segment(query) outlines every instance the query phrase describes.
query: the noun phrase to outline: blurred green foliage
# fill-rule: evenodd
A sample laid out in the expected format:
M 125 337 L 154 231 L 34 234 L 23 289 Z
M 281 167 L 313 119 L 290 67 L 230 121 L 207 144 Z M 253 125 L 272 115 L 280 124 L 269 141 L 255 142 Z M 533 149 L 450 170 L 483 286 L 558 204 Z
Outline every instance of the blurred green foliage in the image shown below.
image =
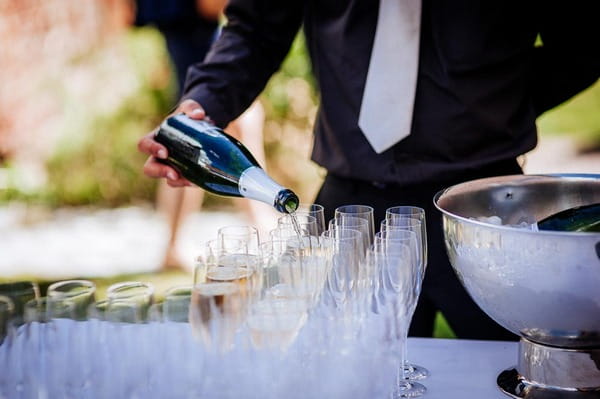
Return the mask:
M 122 101 L 118 107 L 109 114 L 95 113 L 91 110 L 86 110 L 86 117 L 78 123 L 67 124 L 64 136 L 68 141 L 78 135 L 84 136 L 78 145 L 73 146 L 66 142 L 61 143 L 47 165 L 49 177 L 45 197 L 53 205 L 82 205 L 93 204 L 103 206 L 117 206 L 134 202 L 153 199 L 156 182 L 143 176 L 140 169 L 147 158 L 136 150 L 137 142 L 141 136 L 155 127 L 172 106 L 174 86 L 166 60 L 168 56 L 164 48 L 161 37 L 155 30 L 144 28 L 130 30 L 125 42 L 130 65 L 140 82 L 136 91 Z
M 600 151 L 600 80 L 596 84 L 552 110 L 542 115 L 538 120 L 538 127 L 541 135 L 554 135 L 558 134 L 571 135 L 575 138 L 578 145 L 583 151 L 590 150 Z

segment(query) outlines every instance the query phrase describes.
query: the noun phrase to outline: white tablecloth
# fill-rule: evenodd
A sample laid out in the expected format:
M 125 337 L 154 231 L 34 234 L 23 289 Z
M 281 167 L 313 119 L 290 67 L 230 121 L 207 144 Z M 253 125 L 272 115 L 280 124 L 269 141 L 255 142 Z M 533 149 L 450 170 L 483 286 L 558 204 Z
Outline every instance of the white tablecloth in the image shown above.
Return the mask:
M 325 397 L 332 399 L 345 398 L 349 395 L 366 399 L 388 399 L 372 392 L 373 387 L 379 387 L 380 367 L 394 367 L 372 353 L 371 346 L 363 345 L 367 349 L 354 353 L 346 351 L 359 344 L 353 342 L 343 351 L 297 359 L 293 356 L 311 349 L 313 341 L 310 337 L 286 358 L 277 354 L 246 357 L 246 352 L 232 352 L 230 360 L 208 356 L 193 337 L 189 325 L 182 323 L 171 323 L 160 328 L 156 325 L 128 324 L 117 325 L 84 323 L 58 319 L 52 324 L 36 325 L 44 330 L 43 341 L 35 324 L 28 330 L 24 326 L 0 347 L 0 398 L 17 399 L 35 397 L 33 391 L 50 389 L 52 398 L 63 397 L 51 390 L 76 392 L 69 397 L 88 398 L 115 398 L 123 392 L 133 392 L 120 397 L 173 398 L 218 397 L 189 393 L 194 392 L 221 392 L 219 398 L 240 397 L 224 393 L 223 387 L 249 387 L 257 395 L 245 397 L 264 398 L 271 392 L 273 397 L 281 397 L 273 388 L 287 389 L 288 385 L 273 385 L 273 374 L 297 391 L 294 398 L 311 399 L 327 388 L 332 390 Z M 483 398 L 488 399 L 504 399 L 508 398 L 497 388 L 496 379 L 501 370 L 514 366 L 517 360 L 518 343 L 510 342 L 409 338 L 408 355 L 409 360 L 428 369 L 432 375 L 421 382 L 428 388 L 425 399 Z M 322 368 L 317 370 L 305 365 L 303 359 Z M 309 374 L 296 378 L 295 368 Z M 230 372 L 224 373 L 214 367 L 223 367 Z M 305 381 L 315 384 L 310 391 Z M 264 386 L 266 394 L 255 390 Z M 182 392 L 176 394 L 173 387 L 180 388 Z
M 408 349 L 408 357 L 410 361 L 425 367 L 431 372 L 430 376 L 421 382 L 427 387 L 428 391 L 424 398 L 429 399 L 463 399 L 467 398 L 504 399 L 509 398 L 497 388 L 496 379 L 499 373 L 516 365 L 518 353 L 518 343 L 514 342 L 415 338 L 409 338 Z

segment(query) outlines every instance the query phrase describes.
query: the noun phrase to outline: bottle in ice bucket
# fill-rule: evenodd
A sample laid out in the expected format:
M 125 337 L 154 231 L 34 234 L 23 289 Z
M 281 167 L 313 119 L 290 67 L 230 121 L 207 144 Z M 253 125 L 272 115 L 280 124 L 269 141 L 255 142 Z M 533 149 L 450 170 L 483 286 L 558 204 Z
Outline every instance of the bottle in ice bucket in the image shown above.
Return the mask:
M 537 226 L 539 230 L 566 231 L 585 232 L 600 232 L 600 203 L 599 203 L 575 207 L 567 209 L 552 215 L 538 222 Z
M 185 114 L 179 114 L 168 118 L 162 123 L 155 136 L 155 140 L 165 146 L 168 151 L 168 158 L 162 161 L 178 170 L 181 175 L 191 182 L 214 194 L 227 196 L 244 197 L 265 202 L 275 207 L 279 211 L 285 213 L 294 213 L 300 201 L 294 192 L 281 186 L 271 179 L 259 165 L 247 148 L 234 138 L 207 121 L 190 119 Z

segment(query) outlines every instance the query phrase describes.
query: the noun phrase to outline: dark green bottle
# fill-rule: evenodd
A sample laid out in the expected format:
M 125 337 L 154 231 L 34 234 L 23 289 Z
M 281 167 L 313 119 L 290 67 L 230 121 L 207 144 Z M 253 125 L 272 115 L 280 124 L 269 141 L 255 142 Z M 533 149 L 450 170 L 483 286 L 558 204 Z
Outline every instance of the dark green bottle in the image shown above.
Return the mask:
M 173 167 L 189 181 L 212 193 L 225 196 L 244 197 L 264 202 L 274 206 L 279 212 L 292 213 L 298 208 L 299 200 L 294 192 L 279 185 L 267 175 L 245 146 L 219 128 L 205 121 L 190 119 L 182 113 L 168 118 L 162 123 L 155 136 L 155 140 L 165 146 L 168 151 L 168 158 L 161 161 Z
M 570 208 L 552 215 L 538 222 L 538 229 L 541 230 L 562 231 L 585 232 L 600 232 L 600 203 Z

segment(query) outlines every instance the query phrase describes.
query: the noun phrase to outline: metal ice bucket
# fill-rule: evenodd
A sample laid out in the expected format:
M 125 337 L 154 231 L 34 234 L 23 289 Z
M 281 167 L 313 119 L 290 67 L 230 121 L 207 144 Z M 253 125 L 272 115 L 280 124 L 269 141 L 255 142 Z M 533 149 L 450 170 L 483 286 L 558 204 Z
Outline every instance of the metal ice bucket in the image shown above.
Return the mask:
M 521 337 L 520 353 L 516 370 L 507 370 L 499 376 L 498 383 L 505 392 L 513 397 L 536 398 L 600 397 L 600 233 L 586 233 L 535 231 L 524 227 L 533 222 L 568 208 L 600 202 L 600 175 L 517 175 L 480 179 L 456 185 L 439 192 L 434 199 L 437 208 L 442 212 L 446 246 L 451 264 L 466 289 L 477 304 L 498 323 Z M 502 226 L 481 221 L 494 216 L 501 218 Z

